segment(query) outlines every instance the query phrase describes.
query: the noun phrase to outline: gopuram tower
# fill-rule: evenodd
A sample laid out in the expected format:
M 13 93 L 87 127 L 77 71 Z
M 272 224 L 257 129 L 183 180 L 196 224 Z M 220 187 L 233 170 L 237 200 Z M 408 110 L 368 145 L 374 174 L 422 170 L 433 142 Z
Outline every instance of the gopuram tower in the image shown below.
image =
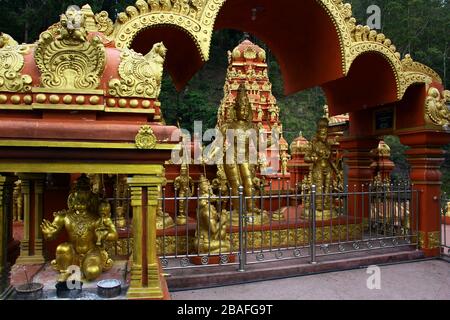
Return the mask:
M 271 137 L 272 132 L 278 131 L 281 145 L 284 141 L 282 134 L 282 125 L 279 119 L 280 112 L 276 99 L 272 93 L 272 85 L 268 76 L 268 66 L 266 60 L 266 51 L 257 45 L 248 40 L 243 40 L 232 52 L 228 51 L 228 60 L 229 64 L 224 87 L 224 97 L 218 111 L 218 127 L 225 123 L 228 117 L 237 96 L 240 84 L 244 84 L 252 107 L 253 115 L 253 122 L 259 130 L 265 132 L 267 137 Z M 275 145 L 267 149 L 267 156 L 259 154 L 259 173 L 271 176 L 275 176 L 281 172 L 281 155 L 280 146 Z

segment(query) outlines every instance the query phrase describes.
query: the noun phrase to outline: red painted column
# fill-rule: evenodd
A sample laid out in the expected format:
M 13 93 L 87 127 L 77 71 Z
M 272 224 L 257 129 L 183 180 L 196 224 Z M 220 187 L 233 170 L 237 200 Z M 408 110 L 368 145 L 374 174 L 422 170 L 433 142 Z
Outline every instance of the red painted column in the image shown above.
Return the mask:
M 368 192 L 368 185 L 372 183 L 373 179 L 373 171 L 371 167 L 373 160 L 373 153 L 370 151 L 378 146 L 379 140 L 373 137 L 364 137 L 358 138 L 356 137 L 342 138 L 340 142 L 340 147 L 345 150 L 344 157 L 348 170 L 348 192 L 351 193 Z M 348 215 L 364 218 L 369 217 L 369 195 L 351 194 L 348 199 Z
M 413 190 L 418 190 L 418 197 L 413 196 L 412 210 L 419 210 L 415 213 L 418 217 L 419 245 L 427 257 L 439 256 L 440 236 L 440 199 L 441 195 L 442 175 L 439 168 L 444 161 L 444 152 L 441 147 L 450 143 L 450 135 L 444 132 L 434 131 L 427 131 L 425 132 L 414 132 L 404 133 L 399 135 L 401 143 L 412 148 L 407 151 L 408 161 L 411 167 L 410 172 L 411 181 L 413 184 Z

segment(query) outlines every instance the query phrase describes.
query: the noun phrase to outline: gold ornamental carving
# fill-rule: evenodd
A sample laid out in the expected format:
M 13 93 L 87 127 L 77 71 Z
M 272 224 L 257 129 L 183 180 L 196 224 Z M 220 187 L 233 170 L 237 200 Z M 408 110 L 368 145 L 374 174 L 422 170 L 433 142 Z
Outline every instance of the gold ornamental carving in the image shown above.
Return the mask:
M 425 117 L 427 121 L 439 126 L 445 126 L 450 124 L 450 111 L 446 104 L 450 102 L 450 91 L 445 91 L 441 94 L 437 88 L 431 87 L 428 91 L 428 95 L 425 101 Z
M 109 83 L 109 95 L 119 97 L 138 97 L 154 99 L 158 98 L 161 90 L 161 84 L 163 72 L 163 67 L 167 51 L 166 46 L 161 42 L 155 44 L 150 52 L 145 56 L 130 49 L 124 49 L 121 55 L 121 62 L 119 68 L 120 79 L 112 79 Z
M 29 52 L 29 47 L 24 45 L 19 45 L 9 35 L 2 33 L 0 36 L 0 91 L 13 92 L 31 92 L 32 79 L 31 76 L 21 73 L 24 66 L 24 55 Z
M 103 33 L 107 36 L 109 36 L 113 33 L 114 29 L 114 25 L 112 21 L 109 17 L 109 13 L 105 11 L 101 11 L 101 12 L 95 15 L 95 21 L 99 32 Z
M 138 0 L 135 5 L 127 7 L 125 12 L 119 13 L 115 27 L 114 36 L 117 48 L 129 48 L 133 40 L 139 32 L 152 26 L 159 25 L 169 25 L 174 26 L 186 31 L 191 36 L 200 52 L 201 56 L 204 61 L 208 61 L 211 40 L 215 19 L 225 0 Z
M 442 83 L 442 78 L 433 70 L 427 66 L 418 62 L 415 62 L 409 54 L 407 54 L 401 62 L 402 64 L 403 70 L 406 72 L 417 73 L 426 75 L 430 77 L 435 81 L 439 83 Z
M 157 139 L 152 129 L 149 125 L 145 125 L 143 126 L 142 126 L 135 138 L 135 143 L 137 148 L 140 149 L 154 149 L 157 143 Z
M 436 232 L 429 232 L 428 235 L 428 249 L 433 249 L 440 248 L 441 240 L 441 235 L 439 231 L 434 231 Z
M 65 89 L 94 89 L 98 88 L 104 70 L 106 59 L 105 48 L 99 37 L 95 36 L 89 40 L 87 32 L 84 27 L 85 25 L 85 19 L 84 14 L 79 11 L 70 8 L 61 17 L 59 35 L 56 36 L 54 32 L 46 31 L 41 34 L 34 56 L 37 66 L 41 73 L 41 85 L 46 88 Z
M 439 231 L 431 232 L 426 233 L 428 232 L 419 231 L 419 247 L 422 249 L 435 249 L 440 247 L 441 235 Z

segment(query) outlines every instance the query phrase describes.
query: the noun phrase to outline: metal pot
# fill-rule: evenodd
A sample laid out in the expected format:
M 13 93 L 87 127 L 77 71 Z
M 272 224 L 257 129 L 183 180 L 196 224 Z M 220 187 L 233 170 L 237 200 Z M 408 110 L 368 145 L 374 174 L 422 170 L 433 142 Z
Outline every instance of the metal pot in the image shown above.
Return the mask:
M 25 284 L 15 287 L 16 297 L 16 299 L 21 300 L 37 300 L 42 298 L 43 296 L 43 289 L 44 285 L 40 283 L 28 283 L 30 284 Z
M 108 280 L 103 280 L 98 282 L 97 285 L 97 292 L 98 296 L 105 298 L 113 298 L 119 296 L 121 293 L 121 281 L 114 279 L 106 279 Z

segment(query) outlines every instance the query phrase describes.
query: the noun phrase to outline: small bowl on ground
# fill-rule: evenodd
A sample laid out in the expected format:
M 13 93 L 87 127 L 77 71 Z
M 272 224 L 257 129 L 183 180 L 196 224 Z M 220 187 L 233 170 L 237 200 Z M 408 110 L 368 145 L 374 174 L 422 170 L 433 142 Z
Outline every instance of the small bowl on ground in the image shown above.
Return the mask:
M 28 284 L 23 284 L 16 287 L 15 286 L 16 298 L 18 300 L 37 300 L 42 298 L 43 296 L 43 289 L 44 285 L 40 283 L 26 283 Z
M 119 296 L 121 293 L 121 281 L 114 279 L 105 279 L 107 280 L 102 280 L 97 283 L 97 295 L 103 298 L 113 298 Z

